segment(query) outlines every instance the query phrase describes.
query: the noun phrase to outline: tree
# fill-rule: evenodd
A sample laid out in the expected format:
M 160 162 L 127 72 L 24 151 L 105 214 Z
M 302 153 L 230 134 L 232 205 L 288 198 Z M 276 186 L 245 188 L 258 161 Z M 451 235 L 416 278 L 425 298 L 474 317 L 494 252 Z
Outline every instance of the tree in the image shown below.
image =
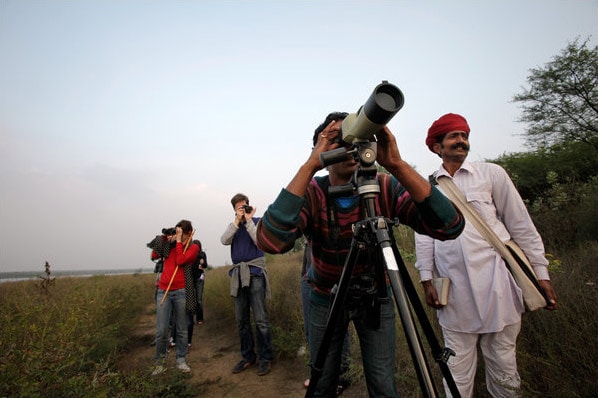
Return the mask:
M 539 196 L 544 195 L 546 190 L 550 188 L 550 184 L 547 180 L 548 173 L 556 173 L 560 184 L 574 183 L 584 183 L 589 181 L 597 175 L 598 165 L 598 157 L 594 148 L 584 143 L 575 141 L 565 144 L 558 144 L 531 152 L 521 152 L 504 154 L 495 159 L 490 159 L 489 161 L 500 165 L 508 171 L 523 199 L 532 202 Z
M 573 43 L 569 43 L 565 49 L 542 68 L 530 69 L 530 74 L 527 78 L 530 88 L 513 97 L 513 101 L 522 103 L 523 114 L 519 121 L 530 124 L 525 133 L 527 145 L 533 148 L 540 149 L 556 144 L 564 144 L 576 141 L 591 145 L 594 150 L 598 150 L 598 46 L 589 48 L 589 38 L 580 44 L 578 37 Z

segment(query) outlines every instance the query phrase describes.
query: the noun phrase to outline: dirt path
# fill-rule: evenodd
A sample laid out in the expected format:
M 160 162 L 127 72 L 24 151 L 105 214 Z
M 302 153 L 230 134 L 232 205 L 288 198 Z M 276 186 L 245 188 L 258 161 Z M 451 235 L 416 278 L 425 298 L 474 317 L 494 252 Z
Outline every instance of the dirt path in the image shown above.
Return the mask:
M 274 360 L 271 374 L 257 377 L 257 367 L 255 366 L 239 374 L 232 374 L 231 369 L 240 359 L 237 329 L 230 319 L 224 320 L 213 320 L 206 312 L 206 323 L 195 327 L 192 344 L 187 360 L 192 372 L 191 383 L 202 385 L 201 398 L 241 397 L 262 398 L 302 397 L 306 394 L 302 383 L 309 374 L 303 358 L 291 360 Z M 149 373 L 155 357 L 155 346 L 151 345 L 155 335 L 155 308 L 153 304 L 146 309 L 139 322 L 137 330 L 133 334 L 129 353 L 119 362 L 118 368 L 145 370 Z M 358 397 L 349 388 L 341 397 L 345 398 Z M 169 358 L 169 371 L 177 371 L 174 367 L 174 358 Z

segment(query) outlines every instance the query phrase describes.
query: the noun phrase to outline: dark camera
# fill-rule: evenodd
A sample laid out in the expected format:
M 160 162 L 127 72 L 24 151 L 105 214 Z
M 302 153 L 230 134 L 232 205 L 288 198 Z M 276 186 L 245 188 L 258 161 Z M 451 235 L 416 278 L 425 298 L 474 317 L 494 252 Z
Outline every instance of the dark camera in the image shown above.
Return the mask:
M 162 234 L 165 235 L 175 235 L 176 233 L 176 228 L 174 227 L 170 227 L 172 228 L 163 228 L 162 230 Z
M 245 213 L 251 213 L 253 211 L 253 207 L 248 205 L 244 205 L 243 208 Z

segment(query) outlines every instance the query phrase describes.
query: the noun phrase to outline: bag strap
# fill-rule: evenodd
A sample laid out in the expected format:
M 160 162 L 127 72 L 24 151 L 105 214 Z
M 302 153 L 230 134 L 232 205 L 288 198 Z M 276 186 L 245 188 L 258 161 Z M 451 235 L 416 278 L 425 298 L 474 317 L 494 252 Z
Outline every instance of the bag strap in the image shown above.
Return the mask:
M 438 185 L 442 188 L 446 195 L 464 215 L 466 218 L 495 250 L 506 260 L 511 261 L 516 261 L 513 256 L 502 241 L 481 217 L 477 211 L 468 203 L 463 193 L 457 188 L 452 179 L 446 176 L 441 176 L 437 178 Z
M 463 193 L 459 190 L 452 179 L 446 176 L 440 176 L 436 178 L 438 185 L 442 188 L 446 195 L 461 211 L 464 215 L 467 221 L 471 223 L 485 239 L 501 256 L 505 261 L 506 265 L 512 273 L 511 265 L 518 264 L 527 277 L 548 303 L 546 294 L 539 284 L 536 276 L 527 258 L 519 246 L 512 240 L 506 243 L 502 241 L 467 200 Z

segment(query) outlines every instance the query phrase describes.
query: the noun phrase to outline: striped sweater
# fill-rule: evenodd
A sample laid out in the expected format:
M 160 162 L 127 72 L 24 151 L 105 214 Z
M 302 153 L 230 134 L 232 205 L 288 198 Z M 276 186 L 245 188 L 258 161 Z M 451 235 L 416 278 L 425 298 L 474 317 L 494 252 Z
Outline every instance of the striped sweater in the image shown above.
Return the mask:
M 336 206 L 334 198 L 327 200 L 325 188 L 329 176 L 312 178 L 304 197 L 299 197 L 283 189 L 275 201 L 268 208 L 258 225 L 257 236 L 258 246 L 265 252 L 275 254 L 286 252 L 294 247 L 295 240 L 304 234 L 312 250 L 313 267 L 308 277 L 316 294 L 327 296 L 334 285 L 339 281 L 353 236 L 352 225 L 362 219 L 359 200 L 347 207 Z M 380 186 L 380 193 L 376 199 L 376 214 L 392 219 L 398 218 L 401 223 L 408 225 L 420 234 L 425 234 L 440 240 L 454 239 L 460 234 L 464 226 L 464 220 L 451 203 L 434 187 L 430 196 L 421 203 L 414 202 L 410 195 L 395 177 L 385 174 L 378 174 L 377 178 Z M 355 265 L 353 275 L 371 271 L 374 264 L 368 264 L 366 251 L 361 251 Z M 329 216 L 336 217 L 336 221 L 329 222 Z M 329 211 L 328 206 L 334 207 L 334 211 Z

